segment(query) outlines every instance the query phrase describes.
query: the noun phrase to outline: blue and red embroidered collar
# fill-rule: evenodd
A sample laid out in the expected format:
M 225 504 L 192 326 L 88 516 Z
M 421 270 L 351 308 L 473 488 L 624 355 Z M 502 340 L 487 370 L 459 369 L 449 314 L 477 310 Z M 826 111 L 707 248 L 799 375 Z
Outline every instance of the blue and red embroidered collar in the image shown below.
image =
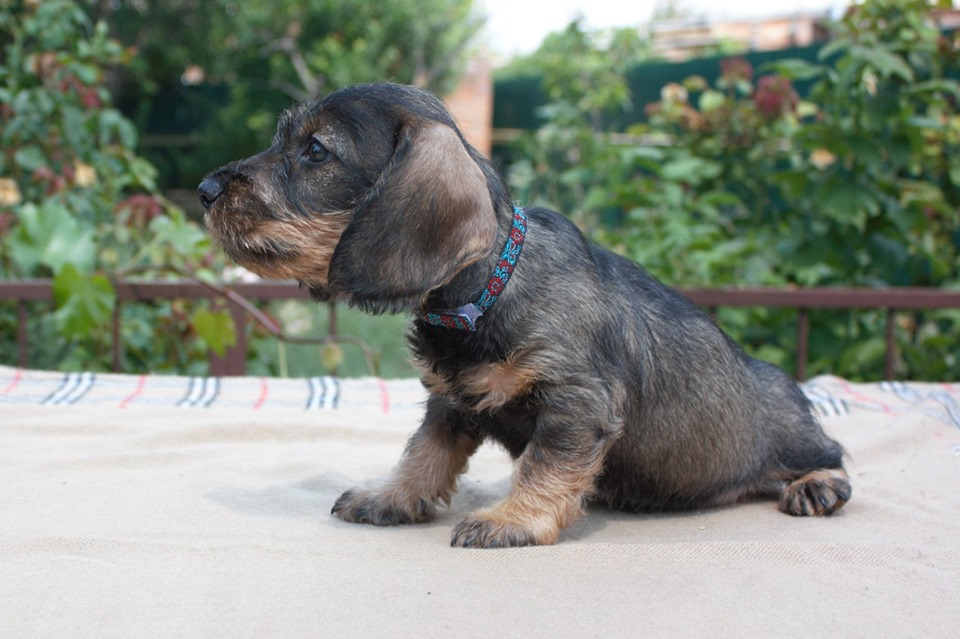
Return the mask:
M 522 249 L 527 229 L 527 218 L 520 206 L 514 206 L 514 215 L 512 227 L 506 243 L 492 275 L 480 297 L 476 302 L 467 304 L 454 309 L 445 309 L 434 312 L 416 311 L 416 316 L 423 321 L 432 325 L 472 332 L 476 332 L 476 320 L 492 306 L 504 289 L 515 267 Z

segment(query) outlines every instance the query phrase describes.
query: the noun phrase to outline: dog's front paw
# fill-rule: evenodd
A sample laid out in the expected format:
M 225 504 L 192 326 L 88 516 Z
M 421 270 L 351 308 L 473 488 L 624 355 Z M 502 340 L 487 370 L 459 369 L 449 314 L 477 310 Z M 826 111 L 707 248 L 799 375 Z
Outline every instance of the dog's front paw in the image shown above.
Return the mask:
M 381 526 L 399 525 L 429 521 L 435 516 L 435 505 L 431 502 L 420 498 L 403 499 L 397 494 L 387 491 L 379 493 L 365 490 L 351 489 L 342 494 L 335 503 L 331 512 L 345 521 L 357 523 L 364 523 Z
M 485 510 L 468 515 L 454 528 L 450 546 L 469 548 L 502 548 L 554 544 L 560 531 L 551 526 L 539 526 L 534 522 L 528 522 L 518 519 L 511 519 L 499 516 L 495 510 Z

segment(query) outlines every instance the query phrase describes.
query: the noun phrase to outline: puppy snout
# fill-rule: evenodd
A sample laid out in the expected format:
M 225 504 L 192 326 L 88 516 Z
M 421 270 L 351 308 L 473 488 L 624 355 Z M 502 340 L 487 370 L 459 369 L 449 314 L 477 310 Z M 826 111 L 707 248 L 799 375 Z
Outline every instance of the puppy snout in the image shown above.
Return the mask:
M 224 183 L 218 176 L 211 176 L 204 179 L 200 184 L 197 189 L 200 201 L 205 210 L 208 210 L 223 193 L 225 189 Z

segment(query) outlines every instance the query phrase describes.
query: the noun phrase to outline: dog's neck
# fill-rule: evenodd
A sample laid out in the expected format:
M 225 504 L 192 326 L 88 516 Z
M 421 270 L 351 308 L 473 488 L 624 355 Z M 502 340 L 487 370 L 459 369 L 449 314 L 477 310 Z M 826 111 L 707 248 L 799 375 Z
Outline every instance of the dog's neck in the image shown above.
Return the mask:
M 494 305 L 506 287 L 520 256 L 527 232 L 527 218 L 521 207 L 515 205 L 511 227 L 508 231 L 506 241 L 483 290 L 475 301 L 452 308 L 439 309 L 427 306 L 414 312 L 418 319 L 430 325 L 475 333 L 477 320 Z

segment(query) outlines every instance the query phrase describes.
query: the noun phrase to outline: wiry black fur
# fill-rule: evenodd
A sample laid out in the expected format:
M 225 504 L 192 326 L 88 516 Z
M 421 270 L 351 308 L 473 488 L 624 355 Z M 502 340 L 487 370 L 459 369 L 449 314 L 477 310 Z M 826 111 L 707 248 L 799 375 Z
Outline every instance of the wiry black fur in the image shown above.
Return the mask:
M 480 436 L 498 439 L 517 457 L 535 433 L 535 417 L 560 389 L 575 384 L 584 401 L 563 405 L 571 429 L 593 429 L 598 440 L 615 434 L 617 442 L 611 447 L 597 485 L 599 497 L 614 507 L 633 510 L 690 508 L 704 505 L 730 490 L 782 470 L 798 474 L 817 468 L 841 468 L 843 449 L 824 434 L 812 414 L 809 402 L 789 376 L 773 366 L 750 358 L 692 303 L 629 261 L 588 242 L 569 220 L 546 209 L 528 209 L 529 235 L 512 281 L 472 335 L 415 321 L 410 340 L 415 355 L 446 378 L 475 363 L 503 361 L 520 340 L 525 348 L 556 353 L 557 367 L 547 373 L 534 392 L 505 406 L 499 414 L 470 415 L 469 424 Z M 431 300 L 437 309 L 478 297 L 483 281 L 455 290 L 444 290 Z M 559 447 L 569 435 L 564 427 L 540 435 L 556 439 Z
M 582 478 L 588 486 L 572 490 L 574 502 L 589 497 L 626 510 L 690 508 L 730 502 L 752 494 L 782 494 L 781 508 L 793 514 L 828 514 L 851 497 L 842 467 L 843 448 L 823 432 L 798 386 L 775 366 L 752 359 L 689 301 L 628 260 L 589 242 L 567 218 L 543 208 L 529 208 L 527 239 L 510 283 L 472 334 L 414 320 L 409 340 L 431 393 L 424 422 L 405 459 L 414 459 L 421 441 L 438 448 L 438 456 L 456 443 L 494 439 L 519 460 L 514 491 L 540 495 L 552 490 L 537 470 L 554 469 L 572 487 Z M 453 308 L 477 300 L 490 276 L 511 227 L 513 208 L 507 186 L 484 158 L 465 142 L 442 104 L 426 92 L 394 85 L 367 85 L 343 90 L 292 112 L 281 120 L 275 146 L 291 146 L 290 136 L 303 135 L 304 120 L 330 122 L 344 130 L 343 163 L 351 167 L 355 189 L 331 208 L 354 207 L 354 220 L 340 238 L 330 264 L 329 283 L 308 285 L 318 299 L 338 298 L 374 313 Z M 371 277 L 380 255 L 395 261 L 395 229 L 370 230 L 389 223 L 396 211 L 377 210 L 375 220 L 366 208 L 379 206 L 395 169 L 417 142 L 415 123 L 435 123 L 452 129 L 487 183 L 489 222 L 497 226 L 480 258 L 458 266 L 442 280 L 421 275 L 395 284 Z M 504 507 L 468 518 L 454 532 L 454 545 L 494 546 L 550 543 L 555 537 L 541 529 L 567 525 L 569 506 L 558 506 L 543 517 L 527 496 L 516 497 L 528 509 L 519 517 L 509 497 Z M 344 519 L 383 524 L 426 519 L 424 504 L 447 500 L 451 488 L 424 495 L 415 469 L 404 470 L 403 461 L 393 486 L 380 493 L 348 491 L 333 509 Z M 422 224 L 424 234 L 437 212 L 430 209 L 431 187 L 392 200 L 412 210 L 402 224 Z M 502 381 L 498 366 L 521 371 L 500 402 L 488 390 Z M 439 233 L 423 251 L 440 256 L 453 238 Z M 833 479 L 804 478 L 809 472 L 839 470 Z M 790 506 L 787 496 L 802 490 L 803 506 Z M 403 257 L 411 269 L 418 269 L 415 254 Z M 356 221 L 367 214 L 363 231 Z

